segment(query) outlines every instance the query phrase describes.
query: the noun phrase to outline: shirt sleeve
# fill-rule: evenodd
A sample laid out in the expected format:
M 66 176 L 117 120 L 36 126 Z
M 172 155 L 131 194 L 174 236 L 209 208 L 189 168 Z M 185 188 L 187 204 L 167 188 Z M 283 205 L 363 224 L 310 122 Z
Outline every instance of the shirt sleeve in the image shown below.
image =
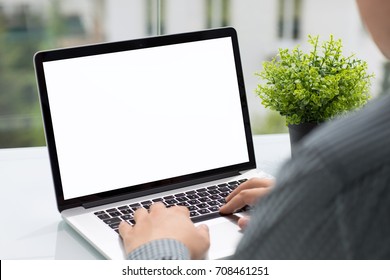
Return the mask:
M 127 259 L 130 260 L 189 260 L 190 258 L 189 250 L 187 248 L 182 242 L 172 239 L 158 239 L 160 240 L 155 240 L 141 246 L 137 248 L 130 253 L 128 255 Z

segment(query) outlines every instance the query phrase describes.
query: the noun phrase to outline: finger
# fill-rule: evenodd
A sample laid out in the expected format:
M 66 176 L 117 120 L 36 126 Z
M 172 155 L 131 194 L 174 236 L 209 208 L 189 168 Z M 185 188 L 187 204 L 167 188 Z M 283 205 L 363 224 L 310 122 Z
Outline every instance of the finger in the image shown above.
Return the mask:
M 197 233 L 200 238 L 199 242 L 197 244 L 197 248 L 198 249 L 193 252 L 192 259 L 203 259 L 208 250 L 210 246 L 210 237 L 208 225 L 202 224 L 198 226 L 196 228 Z
M 209 242 L 210 238 L 209 233 L 209 229 L 207 225 L 203 224 L 199 225 L 196 228 L 197 231 L 202 237 L 203 238 Z
M 252 188 L 250 184 L 246 183 L 244 183 L 240 185 L 228 195 L 225 199 L 226 202 L 228 202 L 232 199 L 242 191 L 246 189 L 248 189 Z
M 176 211 L 177 213 L 181 213 L 187 215 L 185 216 L 189 216 L 190 214 L 190 213 L 187 207 L 183 206 L 181 206 L 175 205 L 175 206 L 168 208 L 172 210 L 170 211 Z
M 119 225 L 119 233 L 122 238 L 126 238 L 124 237 L 128 235 L 128 234 L 132 232 L 133 228 L 133 227 L 126 222 L 124 221 L 122 221 Z
M 238 221 L 238 226 L 243 230 L 245 230 L 247 227 L 250 220 L 251 219 L 247 216 L 243 216 L 245 217 L 241 217 Z
M 221 214 L 230 214 L 246 205 L 246 196 L 247 190 L 243 190 L 235 196 L 229 201 L 224 205 L 220 207 L 220 210 L 219 210 Z
M 251 189 L 247 189 L 242 191 L 234 197 L 228 202 L 220 208 L 220 212 L 223 214 L 228 214 L 232 213 L 236 211 L 247 205 L 254 205 L 258 200 L 260 198 L 267 194 L 270 190 L 272 188 L 255 188 Z
M 135 211 L 134 215 L 134 219 L 137 223 L 137 221 L 142 219 L 148 215 L 148 210 L 144 208 L 139 208 Z
M 247 189 L 260 188 L 264 188 L 272 186 L 274 184 L 274 180 L 273 179 L 263 178 L 252 178 L 247 181 L 241 184 L 232 192 L 226 197 L 226 202 L 228 202 L 239 193 L 243 190 Z
M 165 204 L 164 204 L 161 202 L 158 202 L 154 203 L 150 206 L 149 211 L 150 212 L 155 211 L 157 210 L 158 212 L 160 208 L 161 211 L 161 209 L 165 209 L 166 208 Z

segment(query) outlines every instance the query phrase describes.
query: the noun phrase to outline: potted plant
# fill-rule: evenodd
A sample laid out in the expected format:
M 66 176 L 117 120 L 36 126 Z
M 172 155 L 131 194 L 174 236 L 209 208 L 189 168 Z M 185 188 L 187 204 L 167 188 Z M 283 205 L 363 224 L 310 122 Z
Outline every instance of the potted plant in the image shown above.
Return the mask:
M 309 36 L 308 41 L 312 48 L 309 52 L 305 53 L 297 46 L 291 50 L 287 49 L 280 49 L 277 55 L 270 61 L 264 62 L 262 71 L 256 74 L 265 82 L 259 84 L 255 92 L 262 100 L 264 106 L 277 111 L 286 118 L 286 124 L 289 128 L 291 146 L 292 150 L 297 141 L 319 124 L 353 110 L 362 107 L 370 97 L 369 91 L 372 74 L 367 74 L 367 63 L 356 58 L 354 54 L 347 57 L 343 56 L 341 39 L 335 40 L 333 35 L 319 46 L 319 36 Z

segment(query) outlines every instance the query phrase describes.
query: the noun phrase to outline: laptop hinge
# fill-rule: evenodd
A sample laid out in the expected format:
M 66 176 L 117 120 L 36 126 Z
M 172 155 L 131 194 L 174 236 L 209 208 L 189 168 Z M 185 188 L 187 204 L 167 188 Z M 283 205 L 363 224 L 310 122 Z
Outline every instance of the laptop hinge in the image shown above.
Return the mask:
M 239 172 L 239 175 L 243 175 L 251 171 L 256 170 L 254 167 L 253 169 L 249 169 L 243 170 Z
M 90 208 L 117 202 L 125 200 L 132 199 L 144 196 L 158 193 L 171 190 L 190 186 L 200 184 L 217 180 L 230 177 L 241 175 L 239 171 L 233 171 L 217 175 L 209 176 L 205 178 L 200 179 L 196 179 L 189 182 L 178 183 L 155 188 L 151 190 L 142 190 L 134 193 L 124 194 L 108 198 L 99 199 L 98 201 L 87 202 L 81 205 L 83 207 L 87 209 Z

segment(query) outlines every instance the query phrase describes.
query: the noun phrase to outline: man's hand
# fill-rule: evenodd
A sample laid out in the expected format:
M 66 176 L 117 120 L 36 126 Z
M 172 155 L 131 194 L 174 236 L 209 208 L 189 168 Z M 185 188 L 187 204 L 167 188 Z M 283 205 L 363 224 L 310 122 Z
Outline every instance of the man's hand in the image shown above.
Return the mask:
M 261 197 L 263 197 L 271 191 L 274 181 L 270 179 L 262 178 L 253 178 L 238 186 L 235 190 L 226 197 L 226 204 L 220 208 L 220 213 L 225 214 L 230 214 L 237 210 L 242 208 L 247 205 L 253 206 Z M 249 217 L 244 217 L 239 219 L 238 224 L 243 230 L 247 225 L 249 221 Z
M 192 259 L 202 259 L 205 255 L 210 245 L 209 233 L 207 225 L 202 225 L 195 227 L 189 217 L 189 212 L 186 207 L 174 206 L 167 209 L 163 203 L 156 203 L 151 205 L 149 211 L 143 208 L 139 209 L 135 212 L 134 217 L 136 224 L 132 226 L 125 222 L 122 222 L 119 227 L 119 231 L 124 243 L 126 253 L 129 253 L 138 247 L 151 241 L 165 238 L 178 240 L 184 244 L 189 250 Z

